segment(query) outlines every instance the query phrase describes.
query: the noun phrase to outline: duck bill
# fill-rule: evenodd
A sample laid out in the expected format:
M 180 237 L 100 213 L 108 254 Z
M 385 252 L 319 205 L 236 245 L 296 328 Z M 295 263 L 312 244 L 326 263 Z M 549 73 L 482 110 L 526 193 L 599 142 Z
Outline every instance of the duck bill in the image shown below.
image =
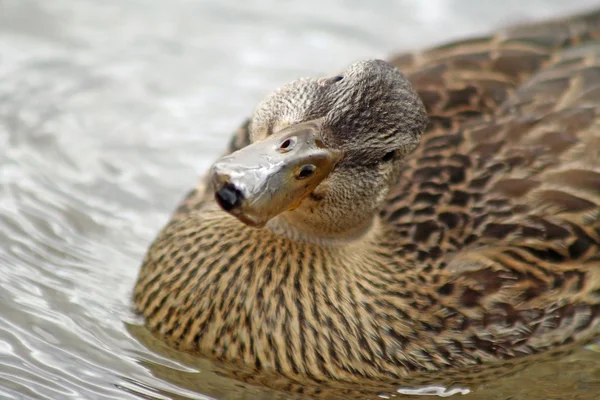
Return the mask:
M 211 176 L 217 202 L 222 209 L 236 217 L 248 226 L 263 227 L 269 220 L 283 212 L 296 208 L 331 172 L 341 158 L 342 152 L 325 146 L 320 135 L 320 124 L 317 120 L 294 125 L 218 160 L 212 167 Z

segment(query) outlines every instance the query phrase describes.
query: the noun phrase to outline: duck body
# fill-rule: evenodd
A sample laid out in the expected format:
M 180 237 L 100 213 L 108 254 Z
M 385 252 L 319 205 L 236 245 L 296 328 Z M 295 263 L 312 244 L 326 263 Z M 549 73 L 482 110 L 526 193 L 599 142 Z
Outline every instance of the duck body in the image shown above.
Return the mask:
M 362 64 L 342 74 L 345 80 L 365 88 L 364 73 L 388 74 L 392 86 L 402 97 L 373 97 L 366 103 L 377 112 L 342 118 L 344 126 L 326 109 L 344 96 L 328 88 L 340 78 L 298 83 L 271 96 L 236 134 L 223 168 L 233 165 L 228 157 L 250 158 L 243 150 L 259 145 L 307 120 L 322 119 L 326 121 L 313 130 L 319 131 L 309 157 L 320 157 L 321 140 L 344 156 L 323 156 L 328 175 L 299 196 L 298 204 L 263 220 L 243 210 L 235 214 L 237 199 L 223 200 L 223 189 L 237 176 L 230 172 L 225 183 L 214 177 L 204 180 L 189 194 L 147 252 L 135 289 L 135 304 L 154 332 L 178 349 L 299 379 L 352 382 L 365 378 L 400 381 L 413 374 L 505 361 L 593 340 L 600 335 L 600 11 L 561 21 L 510 28 L 492 36 L 395 57 L 390 66 Z M 287 112 L 277 105 L 299 86 L 326 99 L 332 93 L 336 100 L 322 100 L 323 110 Z M 398 132 L 360 144 L 338 133 L 363 127 L 376 114 L 377 133 L 399 124 Z M 411 89 L 392 69 L 404 70 Z M 389 145 L 399 160 L 388 162 Z M 390 102 L 399 107 L 399 115 L 386 108 Z M 224 194 L 246 190 L 239 186 Z

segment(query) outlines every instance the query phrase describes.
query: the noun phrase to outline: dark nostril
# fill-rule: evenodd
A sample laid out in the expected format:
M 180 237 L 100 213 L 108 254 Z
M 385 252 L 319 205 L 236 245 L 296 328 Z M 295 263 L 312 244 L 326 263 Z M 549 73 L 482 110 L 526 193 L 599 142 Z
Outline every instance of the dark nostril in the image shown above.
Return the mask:
M 280 153 L 285 153 L 291 151 L 295 146 L 297 141 L 296 137 L 291 137 L 286 139 L 280 144 L 279 149 Z
M 243 199 L 243 195 L 240 190 L 230 183 L 227 183 L 215 193 L 215 197 L 220 206 L 226 211 L 230 211 L 235 208 L 240 206 Z

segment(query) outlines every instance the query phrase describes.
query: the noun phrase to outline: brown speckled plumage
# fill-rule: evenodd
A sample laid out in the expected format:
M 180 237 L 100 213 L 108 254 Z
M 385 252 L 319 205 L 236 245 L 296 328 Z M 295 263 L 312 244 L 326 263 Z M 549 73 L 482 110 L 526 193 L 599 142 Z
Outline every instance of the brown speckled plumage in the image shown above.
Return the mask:
M 361 237 L 337 242 L 300 239 L 246 226 L 218 208 L 203 185 L 191 192 L 148 251 L 135 290 L 135 304 L 153 331 L 178 349 L 317 382 L 337 380 L 351 382 L 364 378 L 401 381 L 412 373 L 435 371 L 511 359 L 590 340 L 600 334 L 600 11 L 563 21 L 510 28 L 488 37 L 459 42 L 423 52 L 396 56 L 391 62 L 404 72 L 424 104 L 430 119 L 417 148 L 398 162 L 393 184 L 371 229 Z M 394 144 L 412 146 L 371 137 L 351 163 L 339 165 L 358 177 L 345 183 L 350 190 L 362 184 L 361 160 L 378 159 Z M 229 150 L 233 151 L 294 121 L 276 121 L 269 115 L 267 123 L 247 122 L 236 134 Z M 306 212 L 316 212 L 328 199 L 318 188 L 303 204 Z M 334 139 L 345 146 L 346 138 L 338 134 Z M 391 127 L 384 109 L 382 124 Z

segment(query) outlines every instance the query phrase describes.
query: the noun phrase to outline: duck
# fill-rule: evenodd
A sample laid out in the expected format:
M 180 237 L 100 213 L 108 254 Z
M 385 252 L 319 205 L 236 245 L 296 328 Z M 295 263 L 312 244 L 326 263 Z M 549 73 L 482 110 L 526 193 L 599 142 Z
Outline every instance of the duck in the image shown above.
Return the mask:
M 227 151 L 186 196 L 146 252 L 134 290 L 134 305 L 153 334 L 172 348 L 201 357 L 242 365 L 254 371 L 270 371 L 294 380 L 317 382 L 404 381 L 413 375 L 491 366 L 587 343 L 600 337 L 600 14 L 600 9 L 572 17 L 508 27 L 487 36 L 460 40 L 418 52 L 403 53 L 386 60 L 362 60 L 331 76 L 297 79 L 268 95 L 234 134 Z

